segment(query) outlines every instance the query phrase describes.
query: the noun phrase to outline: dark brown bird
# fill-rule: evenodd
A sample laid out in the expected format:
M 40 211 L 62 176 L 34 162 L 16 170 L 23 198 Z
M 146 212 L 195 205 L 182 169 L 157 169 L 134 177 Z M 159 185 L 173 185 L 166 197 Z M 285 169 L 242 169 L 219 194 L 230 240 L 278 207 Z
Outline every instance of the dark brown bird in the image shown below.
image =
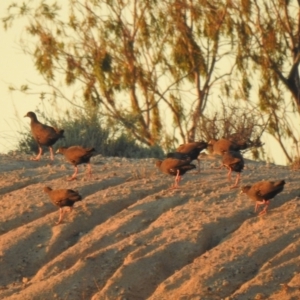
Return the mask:
M 227 139 L 232 142 L 232 143 L 236 145 L 234 147 L 238 148 L 239 151 L 247 149 L 254 146 L 257 147 L 259 147 L 263 144 L 258 140 L 257 140 L 253 142 L 249 139 L 246 140 L 238 136 L 233 134 L 232 136 Z
M 198 174 L 200 171 L 200 161 L 198 157 L 201 151 L 202 151 L 207 148 L 208 145 L 209 144 L 203 141 L 199 141 L 201 142 L 194 142 L 183 144 L 180 145 L 176 150 L 176 152 L 167 154 L 167 157 L 172 158 L 180 159 L 181 160 L 185 160 L 189 158 L 192 161 L 196 159 L 198 162 Z
M 178 188 L 181 177 L 183 175 L 188 171 L 196 168 L 196 166 L 195 165 L 190 163 L 192 161 L 188 160 L 183 160 L 172 158 L 167 158 L 163 160 L 164 161 L 158 160 L 156 161 L 156 165 L 163 173 L 175 176 L 175 180 L 174 185 L 170 188 Z
M 263 205 L 265 205 L 264 209 L 258 214 L 260 215 L 265 214 L 270 203 L 270 200 L 275 197 L 278 193 L 282 192 L 284 188 L 285 182 L 284 180 L 280 180 L 278 181 L 261 181 L 256 183 L 251 186 L 252 185 L 249 185 L 242 187 L 241 193 L 246 193 L 249 197 L 251 199 L 255 201 L 256 201 L 255 210 L 256 213 L 258 206 Z
M 244 161 L 243 157 L 241 153 L 237 151 L 227 151 L 229 152 L 224 152 L 222 156 L 222 166 L 224 166 L 228 169 L 228 173 L 227 176 L 229 181 L 231 181 L 231 175 L 232 171 L 237 172 L 237 175 L 236 180 L 234 185 L 229 188 L 236 188 L 240 180 L 242 169 L 243 171 L 244 165 Z
M 90 179 L 92 174 L 91 170 L 90 159 L 92 156 L 94 151 L 97 151 L 93 148 L 84 148 L 80 146 L 72 146 L 68 148 L 66 147 L 60 147 L 56 152 L 56 153 L 60 153 L 64 155 L 67 161 L 74 165 L 75 169 L 75 170 L 74 174 L 67 180 L 72 180 L 76 179 L 78 171 L 78 169 L 77 165 L 86 163 L 87 165 L 88 178 Z
M 38 155 L 32 160 L 39 160 L 42 154 L 42 146 L 46 146 L 49 147 L 50 155 L 50 160 L 54 160 L 53 150 L 52 146 L 58 139 L 63 138 L 64 138 L 63 134 L 65 130 L 59 130 L 53 127 L 43 124 L 39 122 L 35 113 L 33 112 L 29 112 L 23 117 L 29 117 L 31 120 L 30 127 L 31 125 L 31 130 L 33 137 L 36 141 L 38 145 L 39 151 Z
M 213 139 L 209 141 L 208 146 L 210 146 L 212 148 L 213 152 L 213 154 L 217 154 L 221 155 L 225 152 L 232 151 L 239 151 L 243 149 L 244 149 L 244 145 L 241 146 L 234 142 L 227 139 L 223 139 L 217 140 Z
M 69 212 L 71 212 L 74 204 L 76 201 L 80 201 L 82 200 L 82 196 L 76 191 L 69 189 L 61 189 L 53 190 L 52 188 L 48 187 L 44 187 L 44 192 L 48 194 L 50 198 L 53 203 L 54 204 L 60 208 L 59 211 L 59 219 L 57 223 L 56 221 L 56 224 L 60 224 L 63 218 L 64 212 L 65 212 L 63 208 L 65 207 L 69 207 Z

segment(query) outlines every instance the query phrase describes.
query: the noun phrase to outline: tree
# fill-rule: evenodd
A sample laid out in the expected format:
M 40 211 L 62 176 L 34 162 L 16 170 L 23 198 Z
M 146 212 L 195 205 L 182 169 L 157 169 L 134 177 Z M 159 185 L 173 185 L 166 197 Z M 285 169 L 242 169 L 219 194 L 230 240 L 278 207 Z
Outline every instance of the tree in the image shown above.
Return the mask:
M 234 53 L 235 44 L 233 43 L 232 20 L 229 10 L 231 1 L 200 1 L 180 0 L 170 1 L 106 0 L 90 1 L 70 0 L 70 8 L 61 8 L 56 3 L 48 4 L 44 1 L 34 8 L 30 2 L 21 5 L 13 4 L 8 8 L 8 16 L 2 20 L 6 29 L 19 17 L 27 18 L 27 35 L 24 39 L 23 49 L 34 58 L 36 68 L 53 89 L 53 94 L 56 98 L 62 97 L 74 102 L 58 88 L 62 76 L 69 87 L 81 87 L 84 101 L 98 107 L 101 113 L 106 116 L 109 122 L 120 125 L 141 142 L 148 145 L 160 143 L 166 147 L 180 136 L 182 141 L 194 140 L 197 125 L 206 108 L 208 99 L 217 83 L 219 89 L 233 71 L 234 63 L 227 68 L 222 67 L 226 58 Z M 174 127 L 174 132 L 166 133 L 166 129 Z M 34 47 L 28 46 L 33 39 Z M 61 12 L 67 10 L 68 17 Z
M 190 86 L 194 94 L 192 103 L 187 112 L 181 119 L 179 114 L 175 122 L 179 128 L 182 126 L 182 118 L 188 117 L 187 127 L 186 131 L 180 130 L 182 139 L 188 141 L 194 141 L 197 127 L 202 116 L 207 106 L 208 97 L 215 85 L 219 83 L 219 87 L 223 84 L 227 77 L 231 76 L 234 64 L 226 68 L 219 72 L 219 66 L 224 65 L 224 60 L 234 53 L 233 33 L 231 29 L 232 23 L 230 12 L 230 1 L 186 1 L 176 0 L 167 3 L 168 20 L 167 25 L 168 31 L 174 33 L 168 37 L 168 44 L 170 49 L 170 62 L 168 65 L 168 70 L 177 83 L 177 89 L 174 93 L 175 100 L 179 103 L 184 94 L 180 88 Z
M 297 135 L 290 120 L 300 108 L 300 87 L 298 66 L 300 61 L 300 40 L 299 1 L 272 0 L 265 2 L 254 0 L 226 0 L 218 1 L 166 0 L 162 1 L 150 0 L 141 1 L 135 0 L 69 0 L 69 7 L 63 7 L 43 1 L 35 7 L 30 0 L 21 5 L 13 4 L 8 8 L 8 16 L 2 20 L 6 29 L 19 17 L 25 18 L 28 25 L 24 39 L 23 49 L 34 58 L 36 68 L 52 88 L 54 97 L 66 99 L 72 103 L 78 97 L 98 109 L 111 125 L 123 128 L 140 142 L 149 145 L 160 144 L 166 149 L 181 142 L 194 141 L 202 119 L 208 115 L 208 108 L 216 109 L 220 95 L 233 100 L 245 100 L 242 106 L 258 106 L 265 115 L 266 130 L 278 141 L 288 160 L 292 160 L 291 152 L 286 145 L 287 139 L 297 143 Z M 82 94 L 69 97 L 60 89 L 62 77 L 70 90 L 81 88 Z
M 267 112 L 270 116 L 268 131 L 276 139 L 283 150 L 288 160 L 292 161 L 290 149 L 285 145 L 285 141 L 289 139 L 297 143 L 297 134 L 292 122 L 289 119 L 293 112 L 300 112 L 300 81 L 299 74 L 300 52 L 300 1 L 295 1 L 273 0 L 269 1 L 249 0 L 244 0 L 235 2 L 237 35 L 239 43 L 237 59 L 237 66 L 243 76 L 244 81 L 249 82 L 249 78 L 256 79 L 258 83 L 258 104 L 262 111 Z

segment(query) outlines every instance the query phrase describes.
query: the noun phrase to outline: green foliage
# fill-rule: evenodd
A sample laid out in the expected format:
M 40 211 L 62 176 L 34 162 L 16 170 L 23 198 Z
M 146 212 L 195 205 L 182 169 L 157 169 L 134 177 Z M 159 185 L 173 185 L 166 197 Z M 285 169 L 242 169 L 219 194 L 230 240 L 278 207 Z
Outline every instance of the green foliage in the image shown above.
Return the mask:
M 172 1 L 133 1 L 111 0 L 88 1 L 70 0 L 69 5 L 64 2 L 60 4 L 48 4 L 44 1 L 37 3 L 27 0 L 22 5 L 18 4 L 11 5 L 8 9 L 8 16 L 2 19 L 4 27 L 9 28 L 17 18 L 23 18 L 27 22 L 26 35 L 23 39 L 22 47 L 26 53 L 32 56 L 35 66 L 57 97 L 61 96 L 60 89 L 62 85 L 82 91 L 76 95 L 82 101 L 101 108 L 101 114 L 108 119 L 114 119 L 127 135 L 133 135 L 137 141 L 145 145 L 164 144 L 168 143 L 165 133 L 172 120 L 176 120 L 175 135 L 179 133 L 182 138 L 187 138 L 189 127 L 194 128 L 204 110 L 207 96 L 215 84 L 222 85 L 223 78 L 229 75 L 226 69 L 221 77 L 218 65 L 222 58 L 230 55 L 227 49 L 233 47 L 232 39 L 222 38 L 231 34 L 231 29 L 234 23 L 230 20 L 230 13 L 227 9 L 226 1 L 212 1 L 206 3 L 188 2 L 184 0 Z M 185 101 L 186 97 L 192 98 L 198 111 L 190 122 L 186 115 L 195 105 Z M 217 68 L 217 76 L 212 76 Z M 194 101 L 195 91 L 198 97 Z M 127 116 L 133 115 L 129 121 Z
M 25 19 L 27 23 L 22 45 L 23 51 L 32 56 L 36 68 L 51 89 L 54 97 L 67 98 L 61 90 L 66 86 L 83 92 L 76 94 L 75 99 L 101 109 L 101 116 L 107 121 L 112 120 L 125 136 L 134 136 L 135 140 L 144 145 L 151 146 L 161 144 L 165 149 L 179 137 L 184 141 L 196 139 L 196 128 L 204 122 L 207 115 L 207 102 L 210 95 L 222 94 L 229 99 L 243 99 L 253 103 L 266 113 L 272 113 L 273 123 L 269 124 L 269 132 L 279 141 L 292 126 L 285 125 L 289 122 L 286 112 L 290 111 L 290 101 L 300 112 L 300 77 L 299 73 L 300 55 L 300 21 L 298 17 L 299 1 L 293 0 L 287 1 L 277 0 L 271 1 L 243 0 L 239 2 L 226 0 L 196 1 L 179 0 L 171 1 L 158 1 L 148 0 L 140 1 L 106 0 L 88 1 L 70 0 L 67 4 L 63 1 L 60 5 L 26 0 L 21 3 L 14 3 L 9 6 L 7 14 L 2 20 L 4 28 L 8 29 L 19 18 Z M 28 94 L 32 88 L 24 86 L 23 92 Z M 171 136 L 164 133 L 171 128 L 175 128 Z M 71 102 L 75 100 L 71 96 L 67 101 Z M 280 141 L 281 148 L 285 144 Z
M 106 156 L 115 156 L 132 158 L 161 157 L 163 156 L 163 151 L 159 146 L 155 145 L 151 147 L 142 146 L 127 135 L 123 133 L 110 130 L 102 124 L 102 119 L 98 118 L 96 114 L 88 114 L 76 111 L 72 111 L 72 113 L 68 112 L 63 118 L 58 120 L 46 117 L 44 113 L 39 112 L 38 117 L 41 122 L 55 127 L 60 129 L 64 129 L 64 134 L 65 138 L 57 141 L 53 147 L 54 150 L 61 146 L 65 146 L 67 147 L 77 145 L 85 147 L 94 147 L 97 153 Z M 22 138 L 18 141 L 17 150 L 26 153 L 38 152 L 38 147 L 29 130 L 20 133 Z M 49 148 L 45 147 L 42 149 L 46 152 Z
M 115 156 L 133 158 L 137 158 L 154 157 L 156 158 L 163 157 L 164 154 L 162 149 L 160 146 L 156 145 L 149 147 L 145 147 L 137 144 L 132 138 L 125 134 L 122 134 L 122 135 L 114 140 L 109 140 L 107 147 L 104 152 L 105 154 L 103 155 L 111 156 Z

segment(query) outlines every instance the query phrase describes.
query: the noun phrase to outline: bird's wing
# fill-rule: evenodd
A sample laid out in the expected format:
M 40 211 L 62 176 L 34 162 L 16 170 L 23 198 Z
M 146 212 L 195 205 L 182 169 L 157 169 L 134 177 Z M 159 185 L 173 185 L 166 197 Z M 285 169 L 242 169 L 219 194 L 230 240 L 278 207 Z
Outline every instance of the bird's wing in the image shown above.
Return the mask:
M 79 157 L 84 156 L 87 152 L 88 151 L 84 148 L 80 146 L 71 146 L 73 147 L 69 147 L 66 151 L 66 153 L 70 154 L 71 152 L 73 156 Z
M 274 182 L 264 181 L 266 182 L 262 182 L 258 189 L 258 195 L 259 195 L 264 198 L 266 198 L 271 194 L 278 192 L 282 190 L 282 186 L 280 185 L 274 185 Z
M 197 147 L 196 143 L 186 143 L 188 144 L 183 144 L 179 146 L 176 150 L 176 152 L 187 153 L 191 152 L 193 150 Z
M 32 132 L 34 137 L 39 143 L 43 143 L 49 140 L 49 139 L 53 139 L 57 138 L 57 133 L 53 127 L 44 124 L 38 123 L 37 123 L 32 126 Z
M 225 158 L 224 156 L 223 163 L 224 165 L 228 165 L 235 164 L 241 161 L 241 159 L 239 158 L 234 157 L 230 156 L 226 156 Z
M 78 201 L 82 199 L 81 195 L 77 192 L 73 190 L 67 189 L 66 192 L 66 196 L 69 200 L 74 201 Z

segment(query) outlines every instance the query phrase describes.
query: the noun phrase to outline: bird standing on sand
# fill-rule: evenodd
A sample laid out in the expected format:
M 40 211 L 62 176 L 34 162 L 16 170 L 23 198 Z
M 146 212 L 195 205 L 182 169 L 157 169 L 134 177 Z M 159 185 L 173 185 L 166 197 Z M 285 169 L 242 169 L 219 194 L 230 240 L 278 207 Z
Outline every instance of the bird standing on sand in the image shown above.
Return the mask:
M 217 154 L 221 155 L 225 152 L 232 151 L 239 151 L 247 148 L 247 146 L 245 143 L 241 144 L 236 143 L 227 139 L 223 139 L 217 140 L 213 139 L 209 141 L 208 146 L 212 148 L 213 152 L 213 154 Z
M 64 212 L 64 207 L 69 207 L 69 212 L 71 212 L 74 204 L 76 201 L 80 201 L 82 200 L 82 196 L 76 191 L 69 189 L 61 189 L 53 190 L 53 189 L 49 187 L 44 187 L 44 192 L 48 194 L 50 198 L 53 203 L 54 204 L 60 208 L 59 211 L 59 219 L 57 223 L 56 221 L 56 224 L 60 224 L 63 218 Z
M 244 161 L 243 157 L 241 153 L 237 151 L 227 151 L 229 152 L 224 152 L 222 156 L 222 166 L 224 166 L 229 170 L 227 176 L 229 181 L 231 181 L 231 175 L 232 171 L 237 172 L 237 175 L 236 180 L 234 185 L 229 188 L 233 189 L 231 188 L 236 188 L 240 180 L 241 174 L 242 169 L 243 171 L 244 165 Z
M 80 146 L 72 146 L 68 148 L 66 147 L 60 147 L 56 152 L 56 153 L 60 153 L 64 155 L 67 161 L 74 165 L 75 169 L 75 171 L 73 175 L 67 180 L 72 180 L 76 179 L 78 173 L 78 169 L 77 165 L 81 164 L 86 163 L 87 165 L 88 178 L 90 179 L 92 174 L 91 170 L 90 159 L 92 156 L 94 151 L 97 151 L 93 148 L 84 148 Z
M 64 138 L 63 134 L 65 130 L 59 130 L 53 127 L 43 124 L 39 122 L 35 113 L 33 112 L 29 112 L 23 117 L 29 117 L 31 120 L 30 127 L 31 125 L 31 130 L 33 137 L 36 141 L 38 145 L 39 151 L 38 155 L 34 158 L 32 159 L 38 161 L 40 158 L 42 154 L 42 146 L 46 146 L 49 147 L 50 155 L 50 160 L 54 160 L 53 150 L 52 146 L 58 139 L 63 138 Z
M 253 185 L 249 185 L 242 187 L 241 193 L 246 193 L 249 197 L 251 199 L 255 201 L 256 201 L 255 209 L 255 213 L 256 212 L 259 205 L 265 205 L 264 209 L 258 214 L 260 215 L 265 214 L 270 203 L 270 200 L 275 197 L 278 193 L 282 192 L 284 188 L 285 182 L 284 180 L 280 180 L 278 181 L 261 181 L 254 184 Z
M 176 150 L 176 152 L 167 154 L 167 157 L 186 160 L 188 158 L 192 161 L 196 159 L 198 162 L 198 173 L 200 173 L 200 161 L 198 157 L 201 151 L 202 151 L 207 148 L 208 145 L 209 144 L 203 141 L 199 141 L 201 142 L 194 142 L 183 144 L 180 145 Z
M 181 180 L 181 176 L 185 174 L 186 172 L 195 168 L 197 167 L 195 165 L 190 163 L 192 161 L 188 160 L 183 160 L 172 158 L 167 158 L 163 160 L 164 161 L 158 160 L 156 161 L 156 165 L 163 173 L 175 176 L 175 180 L 174 185 L 170 188 L 177 188 L 179 187 L 179 183 Z

